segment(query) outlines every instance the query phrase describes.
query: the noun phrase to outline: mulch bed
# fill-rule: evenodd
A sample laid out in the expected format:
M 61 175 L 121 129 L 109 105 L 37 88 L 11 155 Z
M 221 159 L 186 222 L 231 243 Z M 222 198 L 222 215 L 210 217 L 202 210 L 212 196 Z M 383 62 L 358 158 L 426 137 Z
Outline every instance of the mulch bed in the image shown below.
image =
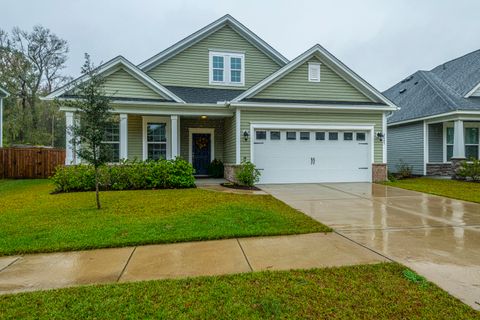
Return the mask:
M 231 183 L 222 183 L 221 185 L 224 187 L 234 189 L 246 190 L 261 191 L 261 189 L 254 186 L 252 187 L 245 186 L 237 184 Z

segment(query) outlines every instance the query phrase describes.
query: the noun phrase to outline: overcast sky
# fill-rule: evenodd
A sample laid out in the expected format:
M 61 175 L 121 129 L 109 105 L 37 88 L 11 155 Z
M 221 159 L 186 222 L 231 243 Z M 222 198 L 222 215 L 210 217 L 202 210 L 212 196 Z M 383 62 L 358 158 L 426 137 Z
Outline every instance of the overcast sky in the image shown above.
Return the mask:
M 78 76 L 84 52 L 90 53 L 96 64 L 122 54 L 136 65 L 228 12 L 288 58 L 292 59 L 318 42 L 370 83 L 382 91 L 419 69 L 425 70 L 451 59 L 480 48 L 480 0 L 350 0 L 314 1 L 293 0 L 279 1 L 253 0 L 227 1 L 173 0 L 167 1 L 155 0 L 41 0 L 0 0 L 0 28 L 10 31 L 14 26 L 29 30 L 36 24 L 41 24 L 69 42 L 70 56 L 66 73 L 72 76 Z

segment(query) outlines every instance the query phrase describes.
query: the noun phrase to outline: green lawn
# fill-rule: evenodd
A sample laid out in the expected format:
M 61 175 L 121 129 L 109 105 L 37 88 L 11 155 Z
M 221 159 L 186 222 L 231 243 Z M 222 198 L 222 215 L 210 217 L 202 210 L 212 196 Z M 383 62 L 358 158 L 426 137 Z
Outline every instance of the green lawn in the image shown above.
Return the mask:
M 369 265 L 299 271 L 251 273 L 217 277 L 206 277 L 177 280 L 168 280 L 81 287 L 4 296 L 0 296 L 0 318 L 7 319 L 151 319 L 271 319 L 275 318 L 290 319 L 464 319 L 480 319 L 480 314 L 451 296 L 431 283 L 418 284 L 407 280 L 403 274 L 405 268 L 397 264 L 385 263 L 374 265 Z
M 462 181 L 424 178 L 412 178 L 410 179 L 399 180 L 394 182 L 386 182 L 385 184 L 390 186 L 402 188 L 417 191 L 443 196 L 456 199 L 480 203 L 480 183 L 475 183 Z
M 7 255 L 23 253 L 48 252 L 157 243 L 164 243 L 237 237 L 289 234 L 330 231 L 332 230 L 270 196 L 230 194 L 196 189 L 169 190 L 119 191 L 101 193 L 103 209 L 99 211 L 95 208 L 94 193 L 90 192 L 59 194 L 49 194 L 53 187 L 48 180 L 0 180 L 0 255 Z

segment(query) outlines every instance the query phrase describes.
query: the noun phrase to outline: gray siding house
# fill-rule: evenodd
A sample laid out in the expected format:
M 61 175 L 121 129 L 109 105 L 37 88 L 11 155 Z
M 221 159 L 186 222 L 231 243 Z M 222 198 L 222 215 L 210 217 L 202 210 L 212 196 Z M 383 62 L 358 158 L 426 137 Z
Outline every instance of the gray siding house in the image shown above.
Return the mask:
M 473 158 L 480 159 L 480 49 L 442 64 L 429 71 L 418 71 L 385 91 L 384 95 L 401 108 L 388 117 L 388 146 L 387 150 L 388 162 L 388 169 L 395 173 L 402 162 L 412 166 L 414 175 L 439 175 L 448 176 L 453 174 L 452 162 Z

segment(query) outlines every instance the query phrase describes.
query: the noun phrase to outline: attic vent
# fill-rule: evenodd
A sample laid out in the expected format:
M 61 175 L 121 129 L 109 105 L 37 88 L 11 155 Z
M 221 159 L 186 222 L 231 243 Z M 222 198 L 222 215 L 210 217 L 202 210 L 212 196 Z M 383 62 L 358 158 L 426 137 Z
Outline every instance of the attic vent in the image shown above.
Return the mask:
M 308 81 L 311 82 L 320 82 L 320 63 L 310 62 L 308 64 Z
M 418 81 L 417 81 L 413 84 L 416 85 L 418 84 Z
M 404 83 L 409 81 L 413 79 L 413 75 L 401 81 L 401 83 Z
M 398 92 L 401 94 L 402 94 L 407 91 L 407 89 L 403 89 Z

